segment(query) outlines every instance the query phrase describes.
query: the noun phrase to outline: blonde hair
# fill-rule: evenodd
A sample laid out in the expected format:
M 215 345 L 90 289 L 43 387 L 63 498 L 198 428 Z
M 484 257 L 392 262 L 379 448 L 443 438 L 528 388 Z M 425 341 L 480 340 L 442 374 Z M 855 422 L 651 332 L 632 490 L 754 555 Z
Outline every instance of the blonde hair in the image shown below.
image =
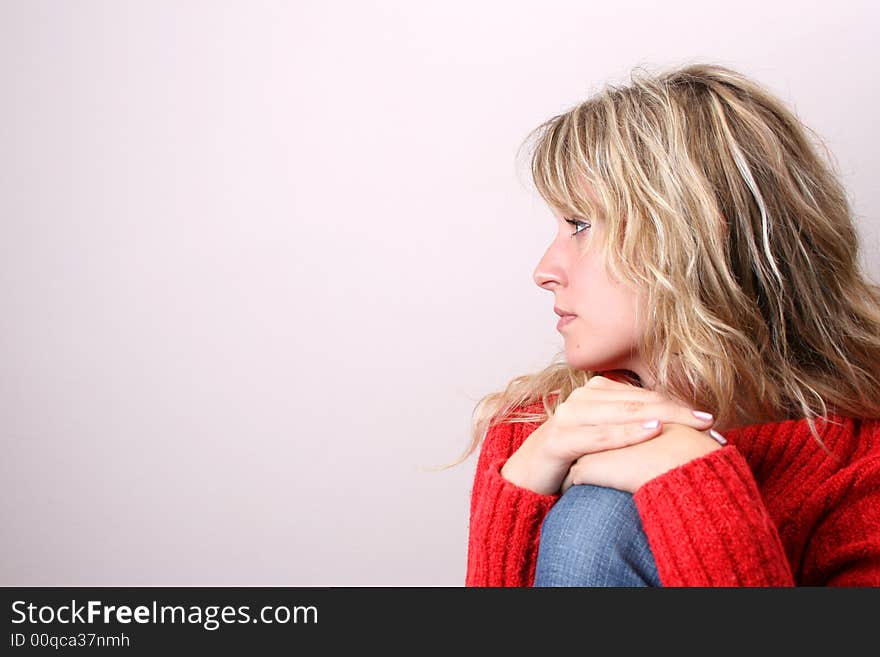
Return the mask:
M 598 217 L 605 222 L 603 247 L 610 275 L 647 294 L 648 326 L 637 347 L 659 391 L 692 407 L 712 411 L 720 427 L 806 417 L 812 434 L 826 452 L 813 418 L 831 413 L 862 418 L 880 417 L 878 370 L 880 355 L 880 289 L 863 272 L 858 259 L 858 238 L 850 205 L 824 142 L 775 96 L 741 74 L 720 65 L 692 64 L 659 75 L 633 68 L 629 86 L 607 84 L 587 100 L 541 124 L 527 136 L 539 135 L 531 160 L 531 174 L 542 198 L 565 217 Z M 491 424 L 498 422 L 544 422 L 569 395 L 595 373 L 571 368 L 557 357 L 546 369 L 514 378 L 503 391 L 487 394 L 475 405 L 472 443 L 449 467 L 460 463 L 476 449 Z M 519 408 L 539 403 L 540 411 L 522 413 Z

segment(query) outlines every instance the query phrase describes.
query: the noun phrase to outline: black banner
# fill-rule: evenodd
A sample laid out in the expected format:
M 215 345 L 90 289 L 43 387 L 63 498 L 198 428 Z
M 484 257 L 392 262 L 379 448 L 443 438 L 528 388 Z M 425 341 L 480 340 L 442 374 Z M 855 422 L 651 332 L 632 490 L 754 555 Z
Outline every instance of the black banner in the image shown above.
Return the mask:
M 4 655 L 63 650 L 80 654 L 95 650 L 128 654 L 174 654 L 217 649 L 226 651 L 307 650 L 322 653 L 368 649 L 401 649 L 410 653 L 442 650 L 471 651 L 478 646 L 540 649 L 560 645 L 581 646 L 587 653 L 600 637 L 628 649 L 641 645 L 648 650 L 664 644 L 679 648 L 692 643 L 756 648 L 750 637 L 762 637 L 760 646 L 775 635 L 786 648 L 805 640 L 813 650 L 824 643 L 837 651 L 856 639 L 858 631 L 871 631 L 880 599 L 880 589 L 671 589 L 656 588 L 552 589 L 208 587 L 3 588 L 6 624 Z

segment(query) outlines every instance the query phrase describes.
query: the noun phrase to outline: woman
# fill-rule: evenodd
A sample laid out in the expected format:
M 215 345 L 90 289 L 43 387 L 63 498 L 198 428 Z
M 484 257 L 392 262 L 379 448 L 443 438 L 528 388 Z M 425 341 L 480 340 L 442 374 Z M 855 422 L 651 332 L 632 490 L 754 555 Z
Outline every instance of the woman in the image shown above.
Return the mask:
M 691 65 L 655 76 L 634 71 L 629 86 L 606 86 L 595 96 L 539 126 L 531 170 L 538 190 L 555 214 L 558 232 L 534 272 L 536 284 L 553 293 L 566 359 L 518 379 L 476 404 L 474 438 L 459 463 L 481 444 L 472 493 L 466 585 L 482 586 L 723 586 L 880 585 L 880 288 L 868 280 L 858 262 L 858 239 L 846 193 L 829 163 L 818 157 L 820 142 L 780 100 L 746 77 L 719 65 Z

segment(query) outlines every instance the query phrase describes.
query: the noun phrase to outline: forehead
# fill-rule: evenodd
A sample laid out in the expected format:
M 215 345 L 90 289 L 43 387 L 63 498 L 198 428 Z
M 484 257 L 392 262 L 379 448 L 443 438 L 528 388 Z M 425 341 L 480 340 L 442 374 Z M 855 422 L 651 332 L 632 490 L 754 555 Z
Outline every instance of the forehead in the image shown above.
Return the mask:
M 553 215 L 559 219 L 571 218 L 575 217 L 579 217 L 582 213 L 573 208 L 569 207 L 561 207 L 553 205 L 550 208 Z
M 545 198 L 545 201 L 554 215 L 560 218 L 588 218 L 592 221 L 602 214 L 602 205 L 594 187 L 590 183 L 583 182 L 575 197 Z

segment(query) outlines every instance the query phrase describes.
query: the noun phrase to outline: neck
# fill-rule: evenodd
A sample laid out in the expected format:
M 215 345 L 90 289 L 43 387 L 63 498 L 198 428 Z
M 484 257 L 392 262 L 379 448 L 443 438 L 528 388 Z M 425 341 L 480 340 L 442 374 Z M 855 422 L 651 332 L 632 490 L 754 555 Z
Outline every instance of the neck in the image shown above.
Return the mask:
M 623 369 L 618 369 L 616 370 L 609 370 L 598 372 L 599 375 L 617 381 L 641 387 L 646 387 L 641 378 L 637 373 L 631 370 Z

